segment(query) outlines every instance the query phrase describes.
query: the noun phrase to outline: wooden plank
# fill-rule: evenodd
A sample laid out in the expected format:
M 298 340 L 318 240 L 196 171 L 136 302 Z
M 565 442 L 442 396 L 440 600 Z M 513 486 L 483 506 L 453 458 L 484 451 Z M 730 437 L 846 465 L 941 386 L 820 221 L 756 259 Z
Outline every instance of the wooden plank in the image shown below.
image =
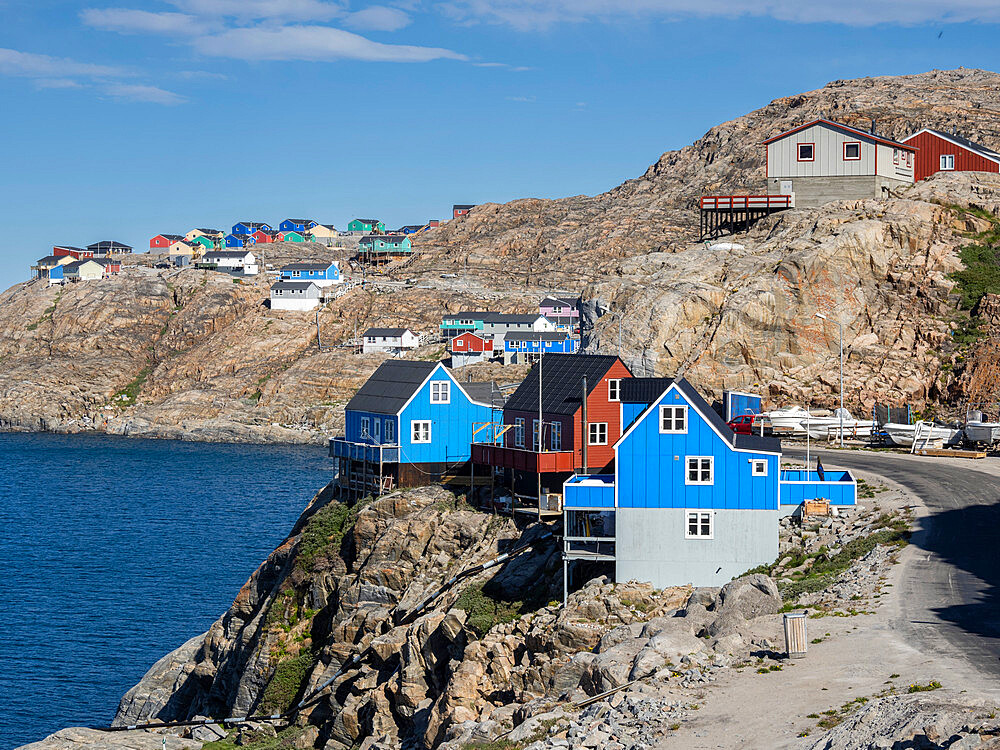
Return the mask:
M 919 455 L 933 457 L 949 457 L 975 459 L 983 459 L 987 457 L 987 451 L 980 451 L 953 449 L 921 449 L 916 452 Z

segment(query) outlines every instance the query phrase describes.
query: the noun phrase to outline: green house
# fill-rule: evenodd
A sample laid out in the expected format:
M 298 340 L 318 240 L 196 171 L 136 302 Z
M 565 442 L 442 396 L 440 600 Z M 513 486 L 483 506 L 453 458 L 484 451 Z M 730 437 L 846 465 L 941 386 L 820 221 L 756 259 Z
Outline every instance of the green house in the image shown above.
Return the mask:
M 202 253 L 211 250 L 216 249 L 213 239 L 204 235 L 200 235 L 191 240 L 191 245 L 199 245 L 203 248 Z
M 304 234 L 293 230 L 291 231 L 285 231 L 281 233 L 281 241 L 299 243 L 306 241 Z
M 356 218 L 348 223 L 348 231 L 355 232 L 364 232 L 369 233 L 376 232 L 381 233 L 385 232 L 385 224 L 377 219 L 370 219 Z

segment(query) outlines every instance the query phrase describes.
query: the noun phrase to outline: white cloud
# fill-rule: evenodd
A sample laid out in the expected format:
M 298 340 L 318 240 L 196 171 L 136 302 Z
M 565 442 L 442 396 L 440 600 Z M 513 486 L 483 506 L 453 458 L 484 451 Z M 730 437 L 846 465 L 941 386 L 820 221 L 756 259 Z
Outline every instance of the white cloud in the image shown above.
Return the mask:
M 509 96 L 504 98 L 508 101 L 522 103 L 533 103 L 537 100 L 535 96 Z
M 109 8 L 103 9 L 91 8 L 81 11 L 80 18 L 85 25 L 100 29 L 128 33 L 178 34 L 183 35 L 199 32 L 199 22 L 194 16 L 182 13 L 170 12 L 152 12 L 121 8 Z
M 342 4 L 320 0 L 167 0 L 173 5 L 183 11 L 200 16 L 217 17 L 231 17 L 246 21 L 264 19 L 278 19 L 286 21 L 303 21 L 328 20 L 343 15 L 345 9 Z
M 383 6 L 371 6 L 362 10 L 348 14 L 343 18 L 343 23 L 350 28 L 362 30 L 387 31 L 395 31 L 405 27 L 411 22 L 409 15 L 403 11 L 396 8 L 391 8 Z
M 936 0 L 890 0 L 874 3 L 869 0 L 844 0 L 838 3 L 804 2 L 800 0 L 765 0 L 758 2 L 719 0 L 630 0 L 626 3 L 616 0 L 449 0 L 440 7 L 446 14 L 465 22 L 481 21 L 507 24 L 521 30 L 545 28 L 561 22 L 608 21 L 646 17 L 659 17 L 669 20 L 697 17 L 735 17 L 757 16 L 802 23 L 832 23 L 856 26 L 865 26 L 889 23 L 909 25 L 925 23 L 1000 22 L 1000 5 L 993 0 L 950 0 L 944 3 Z
M 228 76 L 220 73 L 207 71 L 195 70 L 186 70 L 182 71 L 179 71 L 176 75 L 181 78 L 188 80 L 228 80 Z
M 287 60 L 328 61 L 345 59 L 376 62 L 424 62 L 437 59 L 466 60 L 466 56 L 447 49 L 378 43 L 353 33 L 325 26 L 304 25 L 300 26 L 236 28 L 218 34 L 201 37 L 191 41 L 195 49 L 203 54 L 249 60 Z
M 38 89 L 65 89 L 82 88 L 83 84 L 71 79 L 59 78 L 54 79 L 37 79 L 34 84 Z
M 24 77 L 54 79 L 78 77 L 96 78 L 117 78 L 132 75 L 131 71 L 125 68 L 78 62 L 68 58 L 60 58 L 42 54 L 29 53 L 0 47 L 0 75 Z
M 103 91 L 114 98 L 137 102 L 152 103 L 171 106 L 180 104 L 186 101 L 185 98 L 175 93 L 155 86 L 135 84 L 112 83 L 103 87 Z

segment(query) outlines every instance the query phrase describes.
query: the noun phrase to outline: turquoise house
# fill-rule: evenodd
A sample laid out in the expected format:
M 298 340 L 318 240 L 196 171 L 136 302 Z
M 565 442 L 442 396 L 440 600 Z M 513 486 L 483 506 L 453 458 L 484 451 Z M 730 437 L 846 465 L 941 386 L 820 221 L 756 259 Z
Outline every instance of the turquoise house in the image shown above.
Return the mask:
M 348 223 L 348 231 L 353 232 L 364 232 L 368 233 L 375 232 L 385 232 L 385 224 L 377 219 L 373 219 L 355 218 Z

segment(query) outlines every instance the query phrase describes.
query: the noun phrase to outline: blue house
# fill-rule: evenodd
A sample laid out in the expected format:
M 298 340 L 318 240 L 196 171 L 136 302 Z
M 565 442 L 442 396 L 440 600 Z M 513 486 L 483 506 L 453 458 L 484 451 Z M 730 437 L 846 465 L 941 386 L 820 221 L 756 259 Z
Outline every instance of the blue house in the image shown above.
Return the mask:
M 522 332 L 510 332 L 504 335 L 504 364 L 536 362 L 540 354 L 575 354 L 578 348 L 579 341 L 564 332 L 545 332 L 526 331 Z
M 493 383 L 461 383 L 439 362 L 388 360 L 379 367 L 345 407 L 345 434 L 330 440 L 330 455 L 338 460 L 338 487 L 357 497 L 382 493 L 398 486 L 419 486 L 452 481 L 468 484 L 470 475 L 469 462 L 474 431 L 481 426 L 498 420 L 502 405 L 494 409 L 494 394 L 498 392 Z
M 279 224 L 279 231 L 290 231 L 305 232 L 317 226 L 317 222 L 310 219 L 295 219 L 287 218 Z
M 321 287 L 341 283 L 342 279 L 338 263 L 334 261 L 330 262 L 305 262 L 289 264 L 281 268 L 280 272 L 281 280 L 288 281 L 312 281 Z
M 850 507 L 856 505 L 857 489 L 857 482 L 850 470 L 824 470 L 820 467 L 815 471 L 803 469 L 786 469 L 781 472 L 781 487 L 780 508 L 782 516 L 797 513 L 806 500 L 826 499 L 833 507 Z
M 778 552 L 779 487 L 781 448 L 779 439 L 736 434 L 685 379 L 632 378 L 620 382 L 623 434 L 614 447 L 614 474 L 573 476 L 564 484 L 564 569 L 568 575 L 570 563 L 580 559 L 601 560 L 613 565 L 616 581 L 639 580 L 661 587 L 690 583 L 696 586 L 719 586 L 757 565 L 774 561 Z
M 242 234 L 247 235 L 251 235 L 258 230 L 262 230 L 266 232 L 272 232 L 272 228 L 269 224 L 260 222 L 241 221 L 233 225 L 232 230 L 232 235 L 238 235 Z
M 241 248 L 254 245 L 256 242 L 254 238 L 248 234 L 238 233 L 233 233 L 225 236 L 225 248 Z

